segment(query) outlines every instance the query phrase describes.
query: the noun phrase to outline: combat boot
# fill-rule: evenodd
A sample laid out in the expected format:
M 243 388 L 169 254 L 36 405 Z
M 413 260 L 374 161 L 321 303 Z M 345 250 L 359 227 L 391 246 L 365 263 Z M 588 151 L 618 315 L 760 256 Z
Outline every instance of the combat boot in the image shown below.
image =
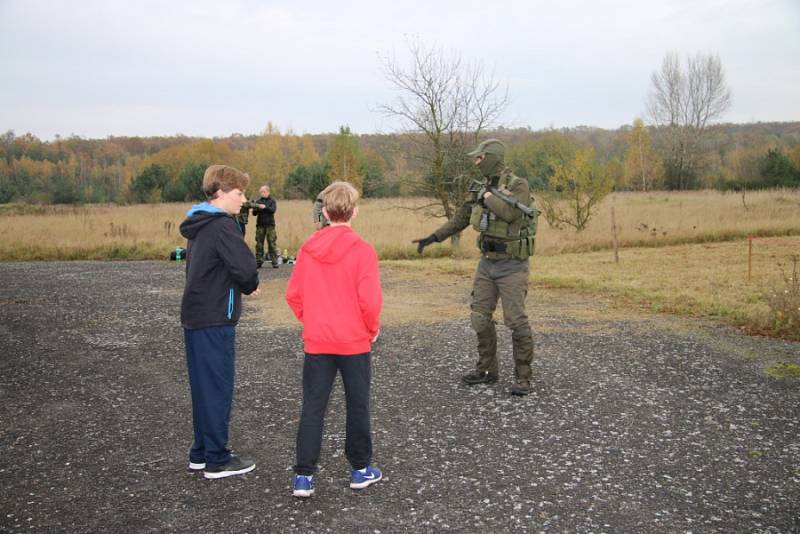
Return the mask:
M 481 371 L 477 369 L 463 376 L 462 377 L 462 381 L 468 385 L 472 385 L 484 383 L 495 383 L 498 379 L 498 375 L 491 373 L 487 371 Z
M 517 380 L 514 385 L 510 388 L 510 394 L 517 396 L 524 396 L 530 394 L 532 390 L 530 382 L 526 380 Z

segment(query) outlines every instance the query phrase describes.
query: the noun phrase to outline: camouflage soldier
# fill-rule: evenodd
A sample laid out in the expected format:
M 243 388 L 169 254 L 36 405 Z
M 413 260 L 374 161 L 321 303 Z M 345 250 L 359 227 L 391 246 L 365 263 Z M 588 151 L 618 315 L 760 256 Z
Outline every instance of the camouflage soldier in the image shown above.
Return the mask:
M 266 237 L 268 248 L 268 257 L 270 260 L 273 268 L 278 268 L 278 258 L 280 253 L 276 243 L 277 237 L 275 220 L 274 215 L 276 211 L 277 207 L 276 201 L 270 196 L 270 187 L 264 184 L 259 190 L 261 197 L 256 202 L 264 207 L 257 207 L 253 209 L 253 214 L 257 216 L 255 241 L 257 266 L 261 267 L 265 258 L 264 253 L 264 241 Z
M 317 196 L 314 203 L 313 208 L 313 214 L 312 216 L 316 231 L 329 225 L 330 221 L 324 216 L 322 209 L 324 205 L 324 196 L 322 191 Z
M 242 206 L 238 214 L 234 215 L 234 218 L 237 222 L 241 230 L 243 237 L 246 231 L 246 226 L 248 222 L 250 209 L 256 208 L 260 205 L 253 201 L 246 201 Z
M 481 143 L 469 156 L 474 158 L 482 177 L 473 184 L 468 201 L 458 209 L 454 217 L 429 236 L 414 241 L 420 254 L 426 246 L 460 232 L 471 224 L 478 233 L 478 246 L 481 251 L 481 257 L 474 281 L 471 302 L 471 326 L 477 333 L 479 358 L 475 370 L 461 377 L 466 384 L 492 383 L 498 381 L 497 338 L 493 315 L 499 298 L 502 304 L 504 324 L 512 331 L 513 354 L 515 369 L 515 381 L 511 389 L 513 395 L 528 395 L 531 391 L 531 366 L 534 348 L 531 328 L 525 310 L 529 271 L 529 258 L 533 253 L 538 211 L 531 207 L 531 197 L 528 181 L 512 174 L 504 163 L 505 146 L 498 140 L 490 139 Z

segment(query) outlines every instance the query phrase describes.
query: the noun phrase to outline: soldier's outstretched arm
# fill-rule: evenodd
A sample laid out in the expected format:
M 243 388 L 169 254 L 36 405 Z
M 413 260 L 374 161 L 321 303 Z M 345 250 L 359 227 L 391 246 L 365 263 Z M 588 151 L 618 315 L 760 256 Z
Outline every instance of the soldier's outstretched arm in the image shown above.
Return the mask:
M 438 242 L 443 241 L 449 237 L 464 230 L 469 224 L 473 203 L 474 202 L 468 202 L 459 207 L 452 219 L 448 221 L 432 233 L 436 236 Z
M 412 244 L 417 244 L 417 251 L 420 255 L 422 253 L 425 247 L 435 242 L 438 242 L 438 240 L 434 234 L 427 236 L 428 237 L 412 240 Z
M 417 249 L 418 253 L 422 253 L 423 249 L 427 246 L 435 242 L 440 242 L 455 234 L 460 232 L 469 225 L 470 216 L 473 203 L 469 202 L 460 207 L 452 219 L 441 226 L 427 237 L 414 240 L 411 242 L 417 244 Z

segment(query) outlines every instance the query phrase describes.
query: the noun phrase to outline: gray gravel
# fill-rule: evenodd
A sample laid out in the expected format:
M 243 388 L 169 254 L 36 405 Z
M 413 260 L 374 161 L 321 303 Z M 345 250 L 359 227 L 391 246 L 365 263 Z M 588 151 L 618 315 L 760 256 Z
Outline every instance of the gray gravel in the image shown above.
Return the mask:
M 337 386 L 329 408 L 317 494 L 305 502 L 290 497 L 290 480 L 300 396 L 301 345 L 298 328 L 270 328 L 246 312 L 238 332 L 237 387 L 231 431 L 233 448 L 258 460 L 254 473 L 211 482 L 185 471 L 191 430 L 190 403 L 178 313 L 183 281 L 182 268 L 166 262 L 0 263 L 0 532 L 189 532 L 369 532 L 428 531 L 493 532 L 800 532 L 800 382 L 770 378 L 764 368 L 777 361 L 799 361 L 800 344 L 739 335 L 736 330 L 664 316 L 589 319 L 570 310 L 593 305 L 593 300 L 565 293 L 532 302 L 532 324 L 550 326 L 537 334 L 535 395 L 520 399 L 509 396 L 511 365 L 508 332 L 501 328 L 501 382 L 469 389 L 457 380 L 474 362 L 474 339 L 466 318 L 434 324 L 384 327 L 373 361 L 373 423 L 376 464 L 385 470 L 385 480 L 359 493 L 349 489 L 345 457 L 342 390 Z M 288 276 L 285 269 L 262 271 L 264 276 Z

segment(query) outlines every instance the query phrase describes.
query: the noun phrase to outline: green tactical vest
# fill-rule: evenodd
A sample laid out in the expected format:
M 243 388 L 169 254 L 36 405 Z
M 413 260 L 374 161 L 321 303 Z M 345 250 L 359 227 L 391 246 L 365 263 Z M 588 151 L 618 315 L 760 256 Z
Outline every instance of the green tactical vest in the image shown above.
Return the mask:
M 526 259 L 534 254 L 538 218 L 540 211 L 531 205 L 535 213 L 531 218 L 524 214 L 511 223 L 507 223 L 483 206 L 477 202 L 473 206 L 470 219 L 471 226 L 478 232 L 477 245 L 484 255 L 491 259 L 499 259 L 511 257 L 517 259 Z M 523 179 L 509 174 L 503 174 L 497 185 L 498 190 L 507 192 L 510 181 Z M 484 216 L 488 219 L 485 230 L 481 231 L 481 221 Z M 512 196 L 508 192 L 506 196 Z

